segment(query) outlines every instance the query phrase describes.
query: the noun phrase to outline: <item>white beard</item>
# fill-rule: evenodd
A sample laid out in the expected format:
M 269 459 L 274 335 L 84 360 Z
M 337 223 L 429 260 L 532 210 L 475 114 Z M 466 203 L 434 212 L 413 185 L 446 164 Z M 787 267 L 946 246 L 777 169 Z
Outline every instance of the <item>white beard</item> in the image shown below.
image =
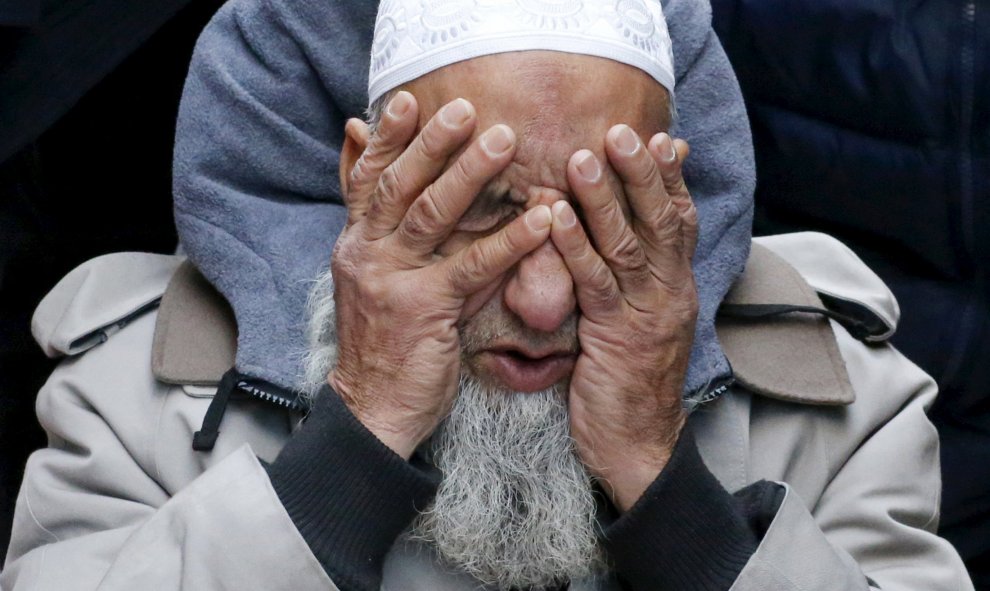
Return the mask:
M 462 375 L 459 393 L 450 414 L 431 439 L 428 452 L 443 476 L 433 504 L 416 518 L 405 536 L 431 545 L 444 562 L 471 575 L 480 582 L 502 588 L 540 588 L 606 573 L 604 554 L 598 539 L 597 506 L 590 477 L 577 455 L 569 431 L 569 419 L 564 387 L 558 385 L 542 392 L 517 393 L 488 389 L 470 375 Z M 315 284 L 310 301 L 310 341 L 305 388 L 313 394 L 322 386 L 336 359 L 336 336 L 332 281 L 327 273 Z
M 535 393 L 514 393 L 488 390 L 470 377 L 462 377 L 459 396 L 450 415 L 434 435 L 431 442 L 434 463 L 444 475 L 432 506 L 415 519 L 410 537 L 430 543 L 444 561 L 464 571 L 484 583 L 504 588 L 544 587 L 605 572 L 603 554 L 597 536 L 596 504 L 590 477 L 574 451 L 566 403 L 558 387 Z

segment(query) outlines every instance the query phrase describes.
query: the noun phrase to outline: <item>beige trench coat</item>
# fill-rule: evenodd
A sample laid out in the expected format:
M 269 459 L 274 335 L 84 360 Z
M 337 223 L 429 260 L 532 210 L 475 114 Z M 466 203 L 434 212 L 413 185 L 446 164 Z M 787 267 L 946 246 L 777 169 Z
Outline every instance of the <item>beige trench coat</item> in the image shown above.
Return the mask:
M 213 452 L 195 452 L 190 447 L 222 373 L 232 365 L 236 330 L 223 300 L 179 257 L 119 253 L 91 261 L 67 276 L 43 302 L 35 316 L 35 336 L 49 355 L 66 357 L 39 394 L 36 412 L 49 436 L 49 446 L 31 456 L 18 502 L 12 541 L 0 584 L 7 591 L 146 590 L 336 590 L 283 509 L 259 460 L 272 461 L 300 418 L 263 401 L 247 397 L 231 401 Z M 840 325 L 813 315 L 791 314 L 771 321 L 720 320 L 719 333 L 738 380 L 726 395 L 696 411 L 696 433 L 702 457 L 730 492 L 762 478 L 786 484 L 786 495 L 764 538 L 733 586 L 732 591 L 865 589 L 945 591 L 973 589 L 952 546 L 936 536 L 940 488 L 936 432 L 924 414 L 937 392 L 932 380 L 888 344 L 858 342 Z M 727 298 L 731 304 L 796 304 L 822 307 L 818 293 L 857 305 L 888 329 L 872 340 L 883 341 L 897 323 L 898 309 L 888 289 L 844 246 L 821 234 L 796 234 L 756 240 L 746 273 Z M 468 581 L 442 571 L 422 549 L 395 545 L 386 560 L 383 589 L 437 591 L 477 588 Z M 576 581 L 574 591 L 615 589 L 614 582 Z

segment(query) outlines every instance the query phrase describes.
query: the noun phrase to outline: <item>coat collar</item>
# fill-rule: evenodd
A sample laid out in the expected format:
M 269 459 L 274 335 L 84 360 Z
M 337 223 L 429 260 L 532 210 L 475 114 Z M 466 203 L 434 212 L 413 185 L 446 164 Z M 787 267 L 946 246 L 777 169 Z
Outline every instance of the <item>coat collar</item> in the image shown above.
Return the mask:
M 721 314 L 716 325 L 720 340 L 732 366 L 736 381 L 755 393 L 771 398 L 798 403 L 822 405 L 847 405 L 855 401 L 855 395 L 830 322 L 821 314 L 793 313 L 775 317 L 756 319 L 736 318 Z M 796 269 L 768 248 L 754 242 L 744 273 L 724 299 L 724 305 L 745 306 L 786 305 L 825 310 L 822 300 Z
M 152 372 L 158 380 L 170 384 L 192 386 L 215 386 L 234 363 L 237 339 L 237 325 L 232 310 L 226 301 L 188 260 L 178 268 L 163 295 L 157 319 L 152 352 Z
M 830 323 L 821 316 L 809 314 L 790 314 L 774 318 L 748 319 L 720 316 L 715 326 L 738 383 L 755 393 L 778 400 L 815 405 L 843 405 L 853 403 L 855 396 Z M 237 339 L 237 325 L 231 308 L 220 294 L 210 285 L 190 262 L 185 261 L 174 275 L 163 297 L 158 317 L 153 348 L 152 367 L 155 377 L 166 383 L 191 386 L 214 386 L 234 363 Z M 739 306 L 777 304 L 824 308 L 822 301 L 797 270 L 767 248 L 754 243 L 745 271 L 726 297 L 725 303 Z

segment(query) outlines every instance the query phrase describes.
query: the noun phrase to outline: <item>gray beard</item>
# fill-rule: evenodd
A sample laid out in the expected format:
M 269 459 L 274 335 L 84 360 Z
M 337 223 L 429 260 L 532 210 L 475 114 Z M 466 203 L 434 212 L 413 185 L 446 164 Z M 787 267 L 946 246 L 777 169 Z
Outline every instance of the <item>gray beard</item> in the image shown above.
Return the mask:
M 533 393 L 513 393 L 486 387 L 469 375 L 462 375 L 459 394 L 450 413 L 431 439 L 427 451 L 443 476 L 434 503 L 416 518 L 405 536 L 429 544 L 443 562 L 476 578 L 480 582 L 502 588 L 540 588 L 606 573 L 606 565 L 598 534 L 597 507 L 591 479 L 577 455 L 569 431 L 569 419 L 564 386 Z M 336 362 L 336 334 L 332 281 L 329 271 L 315 283 L 310 300 L 310 349 L 303 388 L 315 394 Z
M 443 560 L 486 584 L 507 588 L 541 588 L 605 572 L 603 553 L 599 544 L 596 505 L 590 477 L 577 456 L 569 432 L 568 412 L 561 386 L 534 393 L 512 393 L 488 389 L 470 377 L 462 377 L 460 391 L 451 413 L 432 438 L 430 445 L 434 463 L 443 475 L 434 503 L 414 520 L 409 537 L 429 543 Z

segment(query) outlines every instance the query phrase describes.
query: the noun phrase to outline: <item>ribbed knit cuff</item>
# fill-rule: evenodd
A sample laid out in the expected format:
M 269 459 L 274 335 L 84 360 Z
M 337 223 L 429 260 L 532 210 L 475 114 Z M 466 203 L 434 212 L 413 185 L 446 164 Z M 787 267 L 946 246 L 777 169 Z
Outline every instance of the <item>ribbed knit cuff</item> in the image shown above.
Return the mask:
M 343 591 L 370 591 L 379 589 L 384 557 L 399 535 L 411 522 L 417 510 L 425 508 L 435 494 L 436 482 L 426 473 L 415 468 L 382 443 L 353 416 L 336 393 L 328 387 L 321 391 L 305 424 L 286 445 L 276 460 L 267 469 L 274 488 L 292 520 L 301 534 L 336 585 Z
M 758 539 L 734 497 L 725 490 L 704 463 L 698 451 L 690 426 L 686 425 L 667 465 L 635 505 L 605 530 L 605 543 L 619 575 L 636 591 L 654 591 L 668 589 L 683 591 L 725 591 L 729 589 L 758 546 Z

